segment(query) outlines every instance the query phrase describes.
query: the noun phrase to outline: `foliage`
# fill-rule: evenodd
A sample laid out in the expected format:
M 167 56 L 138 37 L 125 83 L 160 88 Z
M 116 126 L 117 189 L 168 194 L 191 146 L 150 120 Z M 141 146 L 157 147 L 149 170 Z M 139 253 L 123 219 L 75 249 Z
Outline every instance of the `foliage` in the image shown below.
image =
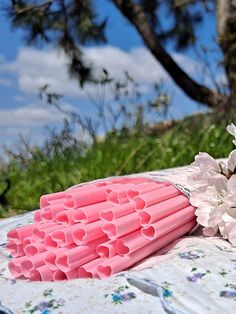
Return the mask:
M 235 52 L 235 17 L 236 7 L 233 0 L 225 1 L 203 0 L 170 0 L 166 1 L 158 0 L 110 0 L 114 5 L 129 21 L 135 28 L 152 54 L 162 65 L 178 86 L 190 97 L 197 102 L 218 110 L 227 107 L 232 108 L 235 103 L 235 75 L 236 71 Z M 106 19 L 101 21 L 97 13 L 97 2 L 90 0 L 12 0 L 7 9 L 13 27 L 23 29 L 28 43 L 40 42 L 47 45 L 49 44 L 64 51 L 68 59 L 68 70 L 71 77 L 75 79 L 83 86 L 86 81 L 98 82 L 93 66 L 84 56 L 81 46 L 90 43 L 106 42 L 106 30 L 109 26 Z M 199 84 L 194 77 L 188 74 L 184 64 L 178 65 L 168 51 L 170 47 L 174 50 L 181 51 L 196 48 L 200 48 L 202 42 L 199 38 L 201 26 L 208 19 L 210 15 L 215 16 L 219 27 L 211 36 L 218 37 L 217 52 L 221 59 L 217 65 L 221 71 L 216 73 L 225 74 L 227 95 L 217 88 L 211 88 L 212 84 Z M 215 59 L 210 62 L 216 64 Z
M 15 153 L 10 155 L 10 162 L 6 171 L 12 183 L 12 188 L 7 196 L 10 207 L 19 212 L 37 208 L 40 195 L 63 190 L 75 184 L 114 175 L 120 175 L 185 165 L 191 163 L 198 152 L 203 151 L 207 152 L 216 158 L 226 157 L 233 147 L 231 139 L 224 130 L 229 121 L 214 122 L 212 115 L 199 115 L 190 117 L 178 122 L 175 126 L 161 135 L 153 134 L 152 129 L 134 130 L 129 130 L 125 128 L 119 131 L 111 131 L 103 140 L 85 148 L 78 140 L 71 141 L 55 140 L 47 140 L 47 144 L 42 149 L 29 147 L 21 144 L 22 151 L 18 155 Z M 64 138 L 70 138 L 70 130 L 66 137 L 64 129 Z M 60 138 L 59 133 L 56 138 Z

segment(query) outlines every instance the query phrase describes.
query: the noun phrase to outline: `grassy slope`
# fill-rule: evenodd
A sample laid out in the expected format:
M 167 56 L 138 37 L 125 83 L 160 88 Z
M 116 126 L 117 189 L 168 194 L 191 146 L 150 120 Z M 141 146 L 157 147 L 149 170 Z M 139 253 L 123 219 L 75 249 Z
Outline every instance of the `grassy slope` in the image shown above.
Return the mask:
M 198 152 L 203 151 L 210 153 L 213 157 L 226 157 L 233 147 L 232 143 L 232 139 L 225 130 L 227 123 L 226 121 L 216 124 L 211 122 L 211 118 L 208 116 L 201 116 L 188 117 L 160 136 L 143 132 L 134 134 L 110 134 L 103 142 L 93 146 L 82 157 L 79 151 L 69 151 L 58 154 L 50 159 L 39 153 L 35 158 L 27 161 L 27 167 L 21 168 L 16 164 L 12 163 L 8 170 L 8 175 L 12 183 L 12 187 L 8 195 L 10 206 L 18 211 L 29 210 L 33 208 L 37 208 L 40 195 L 65 189 L 74 184 L 112 175 L 119 175 L 178 166 L 191 163 Z

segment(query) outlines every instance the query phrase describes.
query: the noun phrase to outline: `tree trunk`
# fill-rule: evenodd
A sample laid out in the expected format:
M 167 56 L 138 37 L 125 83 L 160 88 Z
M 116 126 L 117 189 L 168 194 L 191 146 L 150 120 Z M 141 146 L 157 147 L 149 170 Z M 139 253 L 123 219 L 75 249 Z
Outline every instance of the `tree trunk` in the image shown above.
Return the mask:
M 236 0 L 217 0 L 217 11 L 218 33 L 218 38 L 219 44 L 222 50 L 224 57 L 223 61 L 231 93 L 231 100 L 235 99 L 236 104 Z
M 159 61 L 175 82 L 189 97 L 196 101 L 206 105 L 214 109 L 222 107 L 227 101 L 227 96 L 218 93 L 198 83 L 191 78 L 173 59 L 162 46 L 159 41 L 157 35 L 149 23 L 143 10 L 142 11 L 142 7 L 135 2 L 131 0 L 112 0 L 115 5 L 128 20 L 134 25 L 138 32 L 141 36 L 144 42 L 152 53 L 155 58 Z

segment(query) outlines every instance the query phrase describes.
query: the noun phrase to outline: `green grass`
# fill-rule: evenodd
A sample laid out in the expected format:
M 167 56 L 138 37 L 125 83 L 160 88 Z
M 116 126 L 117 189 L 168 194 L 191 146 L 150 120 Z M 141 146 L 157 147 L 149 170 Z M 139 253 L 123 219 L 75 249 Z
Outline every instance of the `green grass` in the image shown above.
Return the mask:
M 211 117 L 200 115 L 193 117 L 189 117 L 183 120 L 170 130 L 159 136 L 143 130 L 143 132 L 115 132 L 109 135 L 101 142 L 89 148 L 85 151 L 73 148 L 68 148 L 63 151 L 59 151 L 48 156 L 38 149 L 34 152 L 33 156 L 27 158 L 22 164 L 13 159 L 9 165 L 6 173 L 12 183 L 12 187 L 7 196 L 10 207 L 17 212 L 27 211 L 38 207 L 38 201 L 41 194 L 63 190 L 74 184 L 114 175 L 120 175 L 179 166 L 191 163 L 198 152 L 204 151 L 209 153 L 216 158 L 222 157 L 226 157 L 233 148 L 232 138 L 226 131 L 227 121 L 215 123 L 211 122 Z

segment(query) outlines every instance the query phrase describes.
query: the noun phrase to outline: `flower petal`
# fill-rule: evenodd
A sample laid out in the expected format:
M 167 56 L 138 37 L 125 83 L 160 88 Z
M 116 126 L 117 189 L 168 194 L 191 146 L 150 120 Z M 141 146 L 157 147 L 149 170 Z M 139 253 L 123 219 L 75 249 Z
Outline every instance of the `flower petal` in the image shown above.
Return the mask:
M 218 233 L 218 227 L 205 227 L 207 228 L 203 228 L 203 234 L 206 236 L 211 236 L 209 237 L 214 236 Z
M 236 166 L 236 149 L 232 151 L 229 155 L 227 165 L 228 165 L 228 169 L 233 173 L 234 173 Z
M 235 138 L 236 136 L 236 126 L 232 123 L 229 125 L 228 125 L 226 129 L 227 129 L 228 133 L 234 136 Z

